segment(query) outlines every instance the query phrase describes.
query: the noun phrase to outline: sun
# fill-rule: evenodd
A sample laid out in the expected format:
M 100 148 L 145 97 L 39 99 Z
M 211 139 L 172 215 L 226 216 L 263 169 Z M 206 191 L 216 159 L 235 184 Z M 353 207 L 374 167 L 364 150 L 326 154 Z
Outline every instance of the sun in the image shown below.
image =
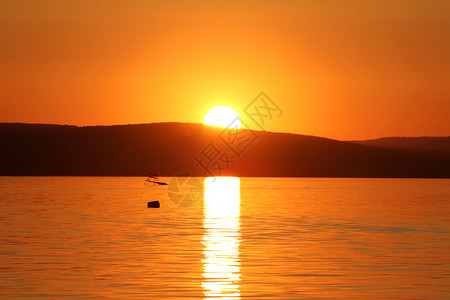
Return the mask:
M 203 123 L 206 125 L 210 125 L 223 127 L 228 128 L 241 128 L 241 120 L 239 114 L 233 109 L 229 107 L 225 106 L 219 106 L 213 108 L 208 111 L 204 118 Z

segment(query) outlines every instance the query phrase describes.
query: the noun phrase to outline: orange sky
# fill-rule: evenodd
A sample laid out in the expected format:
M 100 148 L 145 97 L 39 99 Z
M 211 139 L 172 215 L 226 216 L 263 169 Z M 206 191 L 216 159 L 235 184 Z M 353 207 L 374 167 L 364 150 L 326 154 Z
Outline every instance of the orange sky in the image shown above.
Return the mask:
M 261 90 L 270 96 L 285 113 L 268 124 L 267 130 L 316 135 L 339 139 L 363 139 L 392 136 L 450 135 L 450 1 L 192 1 L 79 1 L 47 1 L 3 0 L 0 5 L 0 122 L 24 122 L 84 125 L 144 123 L 174 121 L 185 122 L 202 122 L 204 114 L 214 106 L 227 105 L 240 112 Z

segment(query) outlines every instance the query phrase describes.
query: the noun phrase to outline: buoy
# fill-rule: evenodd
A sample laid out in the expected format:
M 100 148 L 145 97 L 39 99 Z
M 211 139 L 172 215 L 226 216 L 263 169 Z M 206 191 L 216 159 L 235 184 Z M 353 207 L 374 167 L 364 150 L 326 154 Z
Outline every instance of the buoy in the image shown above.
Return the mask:
M 152 202 L 148 202 L 147 206 L 150 208 L 160 208 L 160 202 L 158 201 L 150 201 Z

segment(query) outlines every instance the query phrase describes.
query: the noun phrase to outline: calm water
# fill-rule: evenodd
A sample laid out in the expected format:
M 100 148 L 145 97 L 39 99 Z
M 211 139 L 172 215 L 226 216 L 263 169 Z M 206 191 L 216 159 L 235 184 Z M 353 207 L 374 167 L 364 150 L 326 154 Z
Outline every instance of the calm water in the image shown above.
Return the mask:
M 191 206 L 172 195 L 191 196 L 199 191 L 184 183 L 179 190 L 168 189 L 173 193 L 169 199 L 167 186 L 148 187 L 144 185 L 144 177 L 0 177 L 0 298 L 103 299 L 332 299 L 450 299 L 450 180 L 394 179 L 234 178 L 213 180 L 198 178 L 204 189 L 195 203 Z M 161 209 L 147 208 L 147 202 L 158 199 L 161 203 Z

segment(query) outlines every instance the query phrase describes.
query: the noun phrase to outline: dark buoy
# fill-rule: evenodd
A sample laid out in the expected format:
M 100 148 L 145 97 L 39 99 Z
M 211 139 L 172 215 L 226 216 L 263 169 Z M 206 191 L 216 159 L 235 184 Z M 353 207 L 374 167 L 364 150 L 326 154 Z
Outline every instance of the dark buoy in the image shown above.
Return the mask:
M 160 202 L 158 201 L 150 201 L 152 202 L 148 202 L 147 206 L 150 208 L 160 208 Z

